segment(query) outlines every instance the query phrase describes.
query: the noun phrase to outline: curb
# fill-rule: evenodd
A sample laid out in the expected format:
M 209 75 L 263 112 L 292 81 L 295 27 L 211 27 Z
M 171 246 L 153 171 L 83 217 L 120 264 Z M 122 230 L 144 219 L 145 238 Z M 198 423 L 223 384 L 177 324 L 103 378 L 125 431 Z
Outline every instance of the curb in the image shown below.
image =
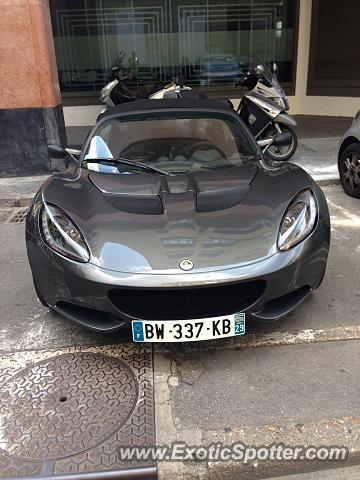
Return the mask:
M 319 186 L 329 186 L 340 185 L 341 183 L 339 178 L 320 179 L 318 181 L 315 177 L 314 180 Z
M 264 461 L 257 463 L 251 463 L 247 465 L 243 465 L 232 461 L 224 463 L 219 462 L 208 465 L 208 472 L 212 480 L 222 480 L 226 477 L 226 480 L 270 480 L 274 477 L 280 477 L 293 478 L 293 475 L 306 474 L 312 474 L 310 478 L 315 478 L 314 475 L 318 475 L 327 470 L 331 470 L 340 468 L 343 469 L 350 467 L 360 465 L 359 451 L 350 452 L 348 459 L 344 461 L 300 461 L 292 460 L 288 461 L 284 460 L 280 461 Z M 190 477 L 185 480 L 196 480 Z M 349 478 L 347 477 L 338 477 L 341 478 Z
M 0 198 L 0 208 L 7 208 L 22 207 L 26 207 L 30 204 L 32 200 L 35 195 L 35 193 L 31 194 L 21 195 L 19 195 L 13 198 Z

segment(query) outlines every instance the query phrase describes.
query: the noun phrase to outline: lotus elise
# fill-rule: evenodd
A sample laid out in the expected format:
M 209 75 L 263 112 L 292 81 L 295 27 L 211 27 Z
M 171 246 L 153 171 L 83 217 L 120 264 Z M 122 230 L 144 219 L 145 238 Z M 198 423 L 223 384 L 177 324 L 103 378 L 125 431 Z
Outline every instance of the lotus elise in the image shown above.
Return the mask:
M 26 220 L 26 245 L 36 291 L 41 303 L 65 317 L 92 329 L 111 332 L 121 328 L 130 328 L 135 342 L 175 342 L 213 339 L 244 334 L 246 321 L 269 321 L 278 319 L 292 311 L 321 284 L 326 267 L 330 238 L 330 225 L 327 203 L 321 190 L 306 172 L 294 164 L 270 161 L 264 157 L 247 128 L 227 102 L 190 99 L 141 100 L 115 107 L 103 114 L 88 136 L 81 151 L 55 146 L 49 146 L 50 156 L 65 165 L 62 172 L 52 175 L 43 185 L 32 201 Z M 280 134 L 273 141 L 280 145 L 287 142 L 286 134 Z

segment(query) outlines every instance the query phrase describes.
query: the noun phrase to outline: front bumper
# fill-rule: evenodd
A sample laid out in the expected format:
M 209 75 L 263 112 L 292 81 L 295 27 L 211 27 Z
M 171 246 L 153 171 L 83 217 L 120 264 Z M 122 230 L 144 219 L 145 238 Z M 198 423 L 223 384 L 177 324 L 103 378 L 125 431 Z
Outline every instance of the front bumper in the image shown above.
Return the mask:
M 82 264 L 68 260 L 52 251 L 37 237 L 27 232 L 26 235 L 28 256 L 35 284 L 42 297 L 51 308 L 68 318 L 97 331 L 114 331 L 136 319 L 155 319 L 147 317 L 147 305 L 143 304 L 146 298 L 151 298 L 151 292 L 163 299 L 167 297 L 167 292 L 183 292 L 185 288 L 191 294 L 194 290 L 205 289 L 210 306 L 214 305 L 214 315 L 188 316 L 186 318 L 198 318 L 235 313 L 234 293 L 233 289 L 228 289 L 231 294 L 231 302 L 221 292 L 228 291 L 217 287 L 238 287 L 240 294 L 248 287 L 246 295 L 239 304 L 242 311 L 254 319 L 265 321 L 275 320 L 290 312 L 321 284 L 325 272 L 329 246 L 329 224 L 324 221 L 319 223 L 311 235 L 299 245 L 287 252 L 279 252 L 264 260 L 239 267 L 207 272 L 186 272 L 170 274 L 141 274 L 117 272 L 104 269 L 88 263 Z M 158 305 L 159 318 L 165 307 L 161 299 Z M 134 308 L 129 308 L 129 298 L 134 299 Z M 130 292 L 127 301 L 122 304 L 121 298 L 126 299 L 126 292 Z M 249 295 L 252 285 L 256 286 L 256 291 Z M 113 295 L 114 291 L 123 293 L 119 296 Z M 152 315 L 154 315 L 154 302 L 152 302 Z

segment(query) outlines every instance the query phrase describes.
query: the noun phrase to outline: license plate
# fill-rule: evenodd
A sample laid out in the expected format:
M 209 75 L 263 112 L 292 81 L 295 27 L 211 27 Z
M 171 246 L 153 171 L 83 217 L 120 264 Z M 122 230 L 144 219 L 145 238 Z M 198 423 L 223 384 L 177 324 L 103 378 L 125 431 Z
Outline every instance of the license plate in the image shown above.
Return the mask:
M 238 313 L 232 315 L 202 319 L 167 321 L 132 321 L 133 342 L 181 342 L 198 341 L 244 335 L 245 331 L 245 313 Z

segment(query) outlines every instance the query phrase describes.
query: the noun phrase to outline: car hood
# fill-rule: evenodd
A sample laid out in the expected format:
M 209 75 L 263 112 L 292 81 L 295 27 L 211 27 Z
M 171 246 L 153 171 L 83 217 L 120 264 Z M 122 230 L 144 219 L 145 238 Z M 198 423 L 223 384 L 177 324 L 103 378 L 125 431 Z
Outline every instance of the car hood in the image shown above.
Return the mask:
M 312 184 L 307 174 L 297 166 L 289 164 L 271 168 L 256 166 L 226 169 L 215 172 L 198 172 L 184 176 L 136 175 L 114 175 L 82 170 L 76 177 L 51 177 L 42 189 L 44 200 L 58 205 L 71 217 L 83 233 L 91 254 L 90 263 L 109 270 L 132 273 L 158 273 L 162 274 L 180 272 L 179 263 L 184 259 L 191 259 L 195 265 L 192 271 L 187 273 L 231 268 L 261 260 L 275 254 L 278 229 L 284 212 L 292 198 L 298 191 Z

